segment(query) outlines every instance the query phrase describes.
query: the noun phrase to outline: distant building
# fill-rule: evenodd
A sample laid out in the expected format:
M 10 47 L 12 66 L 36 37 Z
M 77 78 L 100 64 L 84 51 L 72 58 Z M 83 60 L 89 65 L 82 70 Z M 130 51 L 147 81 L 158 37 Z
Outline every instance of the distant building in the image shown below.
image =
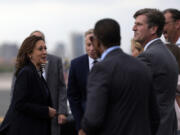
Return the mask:
M 57 56 L 61 57 L 63 61 L 65 58 L 65 50 L 66 52 L 65 45 L 62 43 L 57 43 L 55 47 L 54 54 Z
M 71 39 L 72 53 L 72 58 L 75 58 L 85 53 L 84 49 L 83 34 L 77 33 L 72 33 L 71 35 Z
M 18 51 L 18 46 L 16 44 L 12 43 L 5 43 L 1 45 L 0 46 L 0 58 L 1 62 L 6 63 L 13 64 L 16 58 Z

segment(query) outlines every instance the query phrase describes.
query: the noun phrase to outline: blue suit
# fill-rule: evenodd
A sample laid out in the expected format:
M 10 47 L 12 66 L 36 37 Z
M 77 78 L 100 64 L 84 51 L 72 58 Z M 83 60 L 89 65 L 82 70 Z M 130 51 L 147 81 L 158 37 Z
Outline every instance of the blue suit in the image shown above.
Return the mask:
M 71 65 L 69 74 L 68 83 L 67 93 L 70 105 L 71 110 L 75 120 L 76 124 L 76 127 L 78 131 L 81 127 L 81 120 L 83 116 L 85 110 L 86 98 L 86 90 L 87 78 L 89 71 L 89 64 L 88 55 L 86 54 L 74 59 L 71 61 Z

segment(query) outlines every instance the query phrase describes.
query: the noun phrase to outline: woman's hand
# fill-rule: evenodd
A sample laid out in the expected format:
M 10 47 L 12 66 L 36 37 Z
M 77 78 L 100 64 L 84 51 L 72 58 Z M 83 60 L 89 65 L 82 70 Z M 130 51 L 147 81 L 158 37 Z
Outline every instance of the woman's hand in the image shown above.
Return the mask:
M 52 118 L 56 116 L 56 110 L 54 108 L 50 107 L 49 108 L 49 117 Z

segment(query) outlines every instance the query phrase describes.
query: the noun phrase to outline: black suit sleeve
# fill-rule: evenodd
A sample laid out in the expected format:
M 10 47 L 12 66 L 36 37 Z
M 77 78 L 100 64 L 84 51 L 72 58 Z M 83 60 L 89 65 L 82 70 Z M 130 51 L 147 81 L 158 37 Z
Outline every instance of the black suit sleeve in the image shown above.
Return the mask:
M 106 71 L 103 67 L 99 65 L 95 65 L 92 69 L 91 73 L 89 74 L 87 90 L 87 104 L 85 114 L 82 120 L 82 127 L 84 131 L 88 134 L 93 134 L 94 132 L 98 132 L 102 126 L 105 119 L 106 109 L 108 102 L 108 86 L 109 80 L 108 71 Z
M 48 106 L 38 104 L 35 102 L 30 100 L 33 100 L 31 99 L 33 95 L 33 91 L 30 86 L 35 84 L 32 82 L 36 81 L 33 75 L 34 75 L 33 73 L 27 70 L 25 70 L 21 72 L 20 75 L 19 74 L 15 83 L 15 87 L 13 95 L 13 101 L 12 101 L 15 105 L 15 109 L 18 111 L 28 115 L 30 115 L 34 117 L 45 119 L 49 118 L 49 113 Z M 41 99 L 40 99 L 38 100 L 43 100 Z M 38 90 L 37 92 L 39 92 Z

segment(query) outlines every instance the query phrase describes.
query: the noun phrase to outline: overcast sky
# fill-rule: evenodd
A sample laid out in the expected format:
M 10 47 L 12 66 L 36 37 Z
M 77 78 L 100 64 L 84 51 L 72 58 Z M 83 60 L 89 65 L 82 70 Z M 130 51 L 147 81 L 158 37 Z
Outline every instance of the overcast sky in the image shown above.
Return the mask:
M 69 48 L 70 42 L 70 34 L 73 32 L 78 32 L 82 33 L 90 28 L 94 27 L 95 22 L 103 18 L 112 18 L 119 22 L 121 29 L 122 40 L 121 44 L 122 48 L 125 52 L 129 52 L 130 46 L 130 40 L 133 36 L 132 28 L 134 23 L 133 15 L 138 9 L 145 8 L 157 8 L 161 10 L 168 8 L 175 8 L 180 9 L 180 0 L 0 0 L 0 44 L 7 41 L 11 42 L 15 42 L 21 44 L 24 39 L 34 30 L 40 30 L 44 32 L 46 37 L 48 49 L 52 50 L 56 42 L 64 42 Z

